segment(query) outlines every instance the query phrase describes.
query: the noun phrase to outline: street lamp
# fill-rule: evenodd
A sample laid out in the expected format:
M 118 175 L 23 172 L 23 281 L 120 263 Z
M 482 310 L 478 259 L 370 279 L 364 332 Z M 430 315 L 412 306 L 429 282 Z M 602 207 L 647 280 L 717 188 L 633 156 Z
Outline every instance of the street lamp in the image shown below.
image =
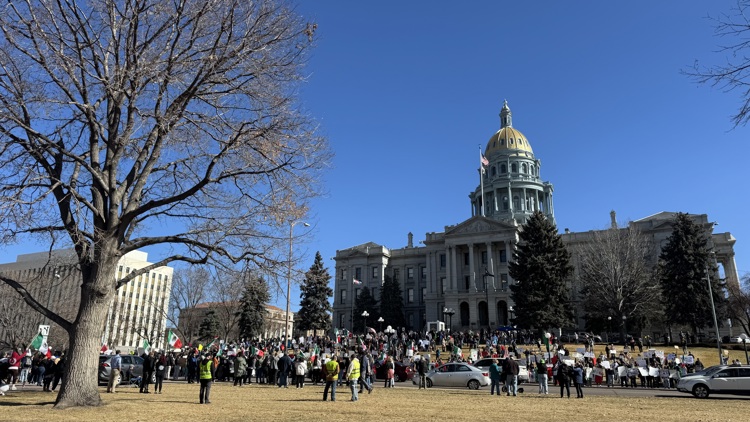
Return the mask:
M 448 330 L 449 332 L 449 334 L 452 330 L 452 317 L 455 313 L 455 311 L 451 308 L 444 308 L 443 313 L 449 316 L 449 321 L 450 321 Z
M 364 332 L 367 333 L 367 318 L 369 315 L 369 314 L 366 310 L 362 312 L 361 316 L 363 317 L 364 321 Z
M 550 350 L 550 343 L 551 333 L 547 332 L 546 331 L 544 335 L 545 339 L 545 343 L 547 351 L 547 356 L 549 360 L 550 356 L 549 357 Z
M 512 305 L 511 307 L 510 305 L 509 310 L 511 316 L 511 320 L 515 319 L 514 318 L 514 309 Z M 512 324 L 510 320 L 508 325 Z
M 289 242 L 288 271 L 287 283 L 286 302 L 285 324 L 284 331 L 284 337 L 285 347 L 287 350 L 290 344 L 289 335 L 289 325 L 290 303 L 290 296 L 292 273 L 292 262 L 293 240 L 293 229 L 296 224 L 301 223 L 306 227 L 310 226 L 308 223 L 299 221 L 290 221 Z
M 722 357 L 723 359 L 721 348 L 721 341 L 717 319 L 716 312 L 713 295 L 713 290 L 711 285 L 710 274 L 709 276 L 708 266 L 706 266 L 706 278 L 708 286 L 709 293 L 712 311 L 714 325 L 716 337 L 719 360 L 720 365 L 723 362 Z
M 381 317 L 379 317 L 377 321 L 378 321 L 379 325 L 379 332 L 382 331 L 382 324 L 384 321 L 384 320 L 381 315 Z
M 608 329 L 607 338 L 607 342 L 610 343 L 609 340 L 609 335 L 611 335 L 611 323 L 612 317 L 610 316 L 608 316 Z

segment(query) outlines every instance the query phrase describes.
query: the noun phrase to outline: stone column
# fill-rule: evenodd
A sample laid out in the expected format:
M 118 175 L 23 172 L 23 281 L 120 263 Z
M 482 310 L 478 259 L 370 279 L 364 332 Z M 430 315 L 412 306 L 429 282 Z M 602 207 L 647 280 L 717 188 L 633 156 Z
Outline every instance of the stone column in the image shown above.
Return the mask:
M 475 290 L 477 290 L 476 281 L 476 265 L 474 255 L 474 246 L 473 242 L 468 244 L 469 252 L 469 276 Z M 473 286 L 469 285 L 469 290 Z

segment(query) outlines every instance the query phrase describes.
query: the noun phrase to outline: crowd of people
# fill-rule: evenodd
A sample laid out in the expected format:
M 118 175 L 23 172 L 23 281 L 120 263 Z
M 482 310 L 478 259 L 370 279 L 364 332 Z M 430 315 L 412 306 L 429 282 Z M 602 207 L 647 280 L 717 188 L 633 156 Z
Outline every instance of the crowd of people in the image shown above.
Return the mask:
M 618 350 L 612 345 L 607 345 L 603 353 L 594 356 L 593 339 L 578 339 L 585 346 L 572 352 L 553 335 L 546 342 L 526 331 L 418 332 L 402 330 L 395 333 L 377 332 L 371 329 L 365 336 L 355 336 L 345 331 L 341 335 L 300 337 L 291 341 L 288 350 L 280 339 L 240 341 L 177 349 L 171 351 L 147 350 L 142 353 L 143 367 L 140 377 L 133 373 L 133 365 L 123 365 L 120 351 L 111 351 L 109 393 L 116 393 L 117 380 L 136 381 L 141 393 L 161 394 L 165 379 L 200 384 L 199 402 L 210 404 L 210 389 L 213 381 L 230 382 L 237 387 L 255 384 L 275 385 L 279 388 L 304 388 L 308 378 L 313 385 L 325 383 L 323 399 L 336 400 L 336 389 L 345 383 L 351 388 L 351 401 L 357 401 L 361 392 L 372 393 L 377 370 L 382 367 L 385 388 L 394 386 L 396 366 L 410 366 L 415 375 L 418 388 L 426 388 L 426 375 L 430 369 L 452 361 L 472 363 L 479 359 L 488 358 L 494 359 L 489 371 L 490 395 L 504 393 L 513 397 L 519 393 L 518 382 L 520 373 L 527 371 L 524 377 L 539 384 L 539 394 L 549 394 L 549 387 L 560 386 L 560 397 L 570 397 L 570 386 L 574 388 L 577 398 L 583 398 L 583 387 L 674 388 L 680 377 L 703 368 L 703 364 L 684 348 L 683 358 L 643 350 L 642 339 L 632 339 Z M 45 391 L 55 391 L 64 373 L 65 357 L 61 352 L 42 354 L 19 348 L 6 354 L 0 363 L 7 366 L 8 389 L 13 390 L 31 383 L 42 386 Z M 645 345 L 652 346 L 648 337 Z

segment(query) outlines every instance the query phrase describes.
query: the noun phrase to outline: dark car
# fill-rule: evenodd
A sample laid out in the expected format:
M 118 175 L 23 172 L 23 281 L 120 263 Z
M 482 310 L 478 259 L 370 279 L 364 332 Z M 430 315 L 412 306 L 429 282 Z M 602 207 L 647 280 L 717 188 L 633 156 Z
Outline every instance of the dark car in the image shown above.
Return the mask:
M 399 362 L 394 362 L 395 370 L 395 380 L 402 382 L 410 380 L 414 377 L 414 370 L 409 366 L 403 364 Z M 385 364 L 376 365 L 376 372 L 375 370 L 376 379 L 383 379 L 383 380 L 387 378 L 387 370 Z

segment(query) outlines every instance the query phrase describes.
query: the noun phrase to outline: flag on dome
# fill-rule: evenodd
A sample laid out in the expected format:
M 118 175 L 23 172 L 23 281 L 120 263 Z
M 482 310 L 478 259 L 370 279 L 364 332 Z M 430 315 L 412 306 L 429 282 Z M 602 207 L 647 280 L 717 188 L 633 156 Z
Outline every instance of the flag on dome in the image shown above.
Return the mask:
M 484 156 L 482 152 L 480 150 L 480 162 L 483 167 L 485 167 L 489 165 L 489 163 L 488 159 Z

